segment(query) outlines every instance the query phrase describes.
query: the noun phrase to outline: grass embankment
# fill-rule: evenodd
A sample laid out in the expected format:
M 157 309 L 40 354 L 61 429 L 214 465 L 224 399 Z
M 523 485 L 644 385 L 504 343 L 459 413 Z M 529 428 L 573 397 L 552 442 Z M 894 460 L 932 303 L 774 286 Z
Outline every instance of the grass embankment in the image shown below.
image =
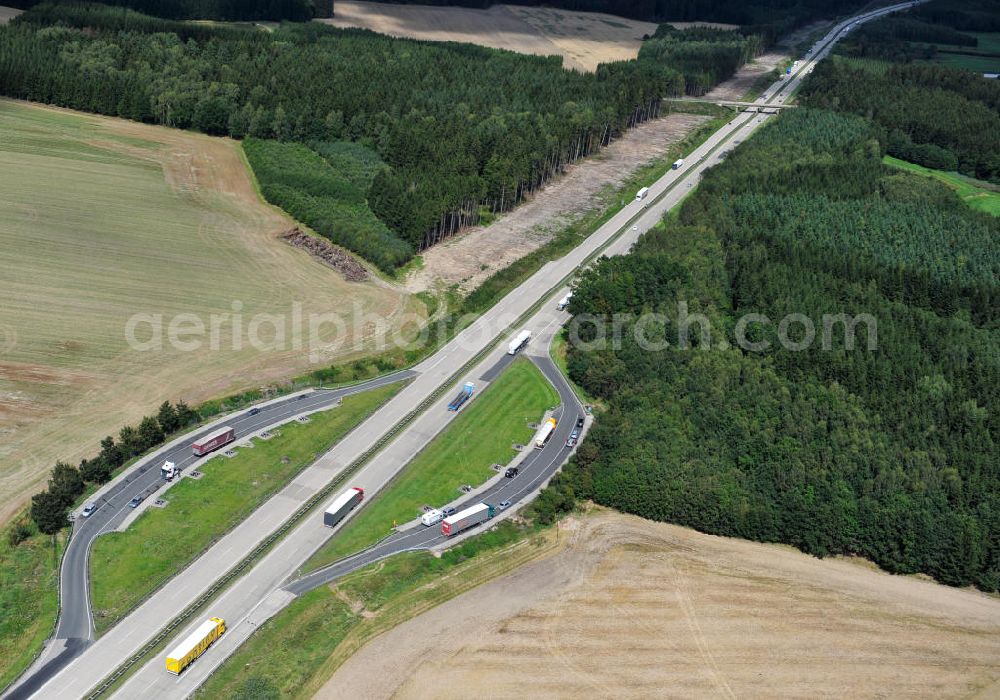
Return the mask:
M 186 478 L 166 492 L 167 508 L 150 508 L 124 532 L 109 533 L 95 541 L 90 559 L 91 589 L 96 628 L 99 633 L 109 627 L 224 534 L 242 521 L 265 500 L 278 491 L 319 455 L 340 439 L 401 388 L 401 383 L 344 398 L 341 407 L 313 414 L 308 424 L 291 423 L 279 427 L 280 434 L 266 441 L 255 440 L 253 449 L 241 449 L 235 458 L 216 457 L 201 468 L 204 476 L 198 480 Z
M 67 539 L 65 531 L 57 535 L 54 549 L 52 537 L 37 532 L 25 512 L 10 523 L 0 534 L 0 691 L 30 664 L 52 630 L 58 610 L 58 568 Z M 29 527 L 32 534 L 16 545 L 12 545 L 11 534 L 21 525 Z
M 886 155 L 882 161 L 891 166 L 936 179 L 944 183 L 956 191 L 959 197 L 971 207 L 995 216 L 1000 216 L 1000 191 L 993 189 L 988 189 L 988 185 L 956 173 L 931 169 Z
M 556 528 L 538 531 L 504 522 L 494 529 L 477 536 L 437 558 L 426 552 L 405 553 L 351 574 L 337 582 L 335 588 L 320 587 L 298 599 L 260 629 L 211 676 L 195 697 L 311 698 L 346 660 L 374 637 L 462 593 L 555 550 L 558 544 Z
M 419 516 L 423 505 L 441 506 L 460 496 L 459 487 L 464 484 L 479 485 L 496 474 L 491 468 L 494 463 L 507 464 L 516 454 L 511 445 L 528 443 L 533 433 L 527 423 L 539 421 L 545 410 L 558 404 L 558 395 L 537 368 L 527 360 L 518 359 L 482 395 L 475 398 L 448 427 L 414 458 L 399 477 L 309 560 L 302 570 L 312 570 L 362 549 L 389 534 L 394 526 Z

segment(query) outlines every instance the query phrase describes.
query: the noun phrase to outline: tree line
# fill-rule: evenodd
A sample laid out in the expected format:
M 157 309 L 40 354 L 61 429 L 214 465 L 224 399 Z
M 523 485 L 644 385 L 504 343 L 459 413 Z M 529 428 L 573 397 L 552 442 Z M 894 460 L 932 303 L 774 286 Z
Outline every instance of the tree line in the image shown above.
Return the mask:
M 794 28 L 820 17 L 843 14 L 858 8 L 863 4 L 854 0 L 730 0 L 509 0 L 503 0 L 505 4 L 552 7 L 572 11 L 601 12 L 633 19 L 657 22 L 680 21 L 706 21 L 735 24 L 748 28 L 750 33 L 762 34 L 770 41 Z M 386 0 L 393 3 L 467 7 L 486 9 L 500 0 Z
M 958 276 L 941 275 L 941 293 L 954 297 L 949 310 L 891 293 L 878 279 L 900 268 L 957 264 L 971 252 L 935 246 L 950 235 L 952 225 L 994 227 L 978 244 L 980 257 L 997 259 L 996 220 L 969 208 L 942 184 L 883 167 L 884 131 L 861 117 L 802 108 L 784 114 L 711 170 L 677 215 L 644 236 L 627 257 L 602 260 L 578 279 L 570 308 L 573 314 L 661 313 L 659 323 L 644 327 L 647 338 L 662 330 L 672 346 L 653 351 L 636 343 L 633 322 L 623 327 L 621 347 L 569 347 L 570 376 L 607 406 L 572 461 L 539 502 L 546 518 L 582 497 L 649 518 L 688 525 L 710 533 L 791 544 L 813 555 L 852 554 L 867 557 L 892 573 L 924 572 L 945 583 L 1000 590 L 1000 330 L 962 306 L 964 287 Z M 776 320 L 795 312 L 818 321 L 823 313 L 870 314 L 877 320 L 877 349 L 868 351 L 866 327 L 861 326 L 853 348 L 838 336 L 826 351 L 817 343 L 799 352 L 781 349 Z M 840 205 L 853 210 L 854 232 L 899 240 L 863 266 L 854 264 L 864 241 L 810 251 L 806 228 L 831 241 L 848 233 L 835 212 Z M 711 322 L 709 345 L 695 332 L 686 351 L 676 344 L 679 299 Z M 768 351 L 752 352 L 718 342 L 731 339 L 737 319 L 749 313 L 764 314 L 776 323 L 751 326 L 749 340 L 771 342 Z M 913 255 L 924 245 L 929 253 L 923 264 Z M 772 226 L 790 235 L 772 235 Z
M 103 0 L 104 4 L 128 8 L 148 15 L 175 20 L 198 19 L 229 21 L 281 20 L 306 21 L 316 17 L 329 17 L 333 6 L 332 0 L 323 0 L 315 3 L 311 0 Z M 39 4 L 44 0 L 7 0 L 7 5 L 27 10 Z
M 0 82 L 6 95 L 138 120 L 226 135 L 302 142 L 352 140 L 373 148 L 391 168 L 376 174 L 368 199 L 375 214 L 402 239 L 418 250 L 452 233 L 482 205 L 497 211 L 509 208 L 572 162 L 600 148 L 624 130 L 659 113 L 662 96 L 681 94 L 684 79 L 667 67 L 632 61 L 603 66 L 595 75 L 563 70 L 558 59 L 522 55 L 467 45 L 422 43 L 313 24 L 287 24 L 273 32 L 182 25 L 125 10 L 95 5 L 40 5 L 0 30 Z
M 1000 183 L 1000 84 L 969 71 L 927 64 L 872 63 L 868 61 L 836 57 L 820 63 L 800 93 L 802 103 L 809 106 L 833 109 L 869 117 L 888 133 L 889 154 L 927 166 L 957 171 L 976 178 Z
M 175 404 L 165 401 L 154 416 L 146 416 L 135 426 L 123 426 L 116 437 L 108 436 L 101 441 L 101 450 L 96 457 L 82 459 L 78 468 L 60 461 L 53 467 L 47 489 L 33 496 L 30 511 L 31 517 L 40 532 L 53 535 L 68 524 L 68 512 L 79 496 L 83 494 L 87 483 L 102 484 L 110 480 L 115 471 L 131 459 L 164 442 L 166 437 L 197 422 L 200 418 L 199 414 L 182 401 Z

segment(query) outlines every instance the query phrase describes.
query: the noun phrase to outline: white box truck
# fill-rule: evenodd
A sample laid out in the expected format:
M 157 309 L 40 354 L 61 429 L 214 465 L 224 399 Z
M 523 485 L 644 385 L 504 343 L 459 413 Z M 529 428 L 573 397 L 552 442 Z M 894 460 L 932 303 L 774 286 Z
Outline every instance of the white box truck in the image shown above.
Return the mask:
M 324 525 L 328 527 L 334 527 L 355 507 L 363 500 L 364 494 L 364 490 L 359 487 L 353 487 L 339 495 L 328 507 L 324 514 Z
M 510 341 L 508 348 L 508 354 L 513 355 L 527 345 L 531 337 L 531 331 L 524 329 L 517 334 L 514 339 Z
M 678 169 L 683 165 L 684 161 L 683 159 L 677 159 L 672 165 L 672 170 L 676 170 Z
M 647 197 L 649 191 L 649 187 L 643 187 L 637 192 L 636 197 L 636 201 L 641 201 Z
M 569 292 L 569 293 L 560 299 L 557 304 L 557 309 L 561 311 L 565 309 L 568 305 L 573 295 L 573 292 Z

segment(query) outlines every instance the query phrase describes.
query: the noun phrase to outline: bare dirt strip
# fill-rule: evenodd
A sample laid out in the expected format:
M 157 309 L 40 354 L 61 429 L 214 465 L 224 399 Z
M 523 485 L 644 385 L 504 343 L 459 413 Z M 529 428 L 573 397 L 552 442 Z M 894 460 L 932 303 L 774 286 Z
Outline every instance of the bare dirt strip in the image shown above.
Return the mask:
M 738 697 L 830 698 L 851 697 L 996 697 L 1000 689 L 1000 600 L 975 591 L 949 588 L 917 577 L 891 576 L 864 562 L 841 559 L 818 560 L 787 547 L 717 537 L 602 510 L 562 524 L 562 545 L 556 552 L 464 594 L 376 638 L 344 664 L 315 697 L 415 698 Z
M 619 187 L 631 174 L 650 161 L 663 156 L 670 148 L 709 117 L 676 113 L 643 124 L 625 134 L 596 156 L 569 167 L 565 174 L 552 180 L 525 202 L 487 226 L 472 227 L 465 232 L 422 253 L 423 266 L 409 275 L 406 281 L 407 288 L 414 292 L 456 285 L 461 291 L 470 291 L 495 272 L 544 244 L 562 228 L 602 203 L 601 194 Z

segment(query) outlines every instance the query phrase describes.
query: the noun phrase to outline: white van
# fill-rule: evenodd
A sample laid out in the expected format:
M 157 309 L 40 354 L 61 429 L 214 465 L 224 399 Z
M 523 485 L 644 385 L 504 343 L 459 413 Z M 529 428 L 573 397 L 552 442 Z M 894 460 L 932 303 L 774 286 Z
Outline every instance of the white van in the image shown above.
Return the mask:
M 430 527 L 442 521 L 444 516 L 441 510 L 436 509 L 432 509 L 421 515 L 421 523 L 425 526 Z
M 636 200 L 639 201 L 643 200 L 647 196 L 649 189 L 648 187 L 643 187 L 637 192 L 636 196 Z

